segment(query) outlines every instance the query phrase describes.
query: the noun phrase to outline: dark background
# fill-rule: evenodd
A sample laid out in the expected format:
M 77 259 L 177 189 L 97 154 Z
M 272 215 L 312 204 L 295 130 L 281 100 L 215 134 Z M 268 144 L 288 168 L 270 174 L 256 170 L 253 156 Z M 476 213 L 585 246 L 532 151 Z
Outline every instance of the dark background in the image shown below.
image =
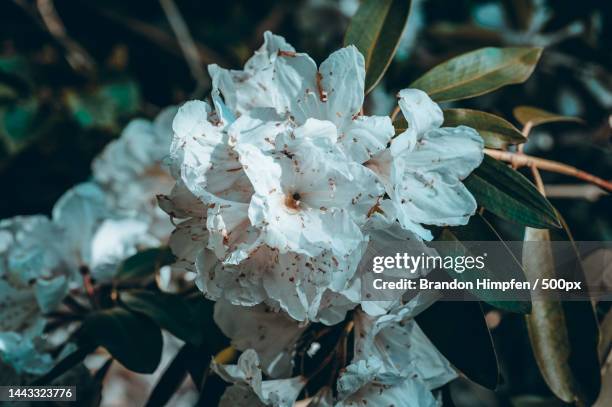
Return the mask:
M 208 78 L 198 84 L 186 62 L 160 3 L 152 0 L 64 0 L 48 1 L 4 0 L 0 2 L 0 219 L 22 214 L 49 213 L 56 199 L 72 185 L 89 178 L 91 159 L 111 140 L 119 135 L 121 128 L 134 116 L 153 117 L 163 106 L 181 103 L 194 96 L 205 97 L 208 92 Z M 431 67 L 455 55 L 484 46 L 547 46 L 536 71 L 526 84 L 507 87 L 486 96 L 459 102 L 454 105 L 495 112 L 518 125 L 511 112 L 518 105 L 532 105 L 557 113 L 582 117 L 586 124 L 567 123 L 551 124 L 534 129 L 525 150 L 529 154 L 560 161 L 609 180 L 611 172 L 610 136 L 612 100 L 611 3 L 607 1 L 509 1 L 423 0 L 419 11 L 414 8 L 409 23 L 423 26 L 413 35 L 412 44 L 392 63 L 382 86 L 391 96 Z M 262 33 L 267 29 L 282 35 L 300 51 L 308 52 L 318 63 L 341 45 L 348 18 L 330 1 L 212 1 L 176 0 L 180 12 L 199 47 L 201 64 L 217 63 L 225 67 L 240 68 L 262 41 Z M 457 405 L 510 405 L 510 397 L 528 394 L 550 397 L 533 359 L 521 316 L 503 314 L 499 323 L 492 326 L 505 381 L 498 396 L 463 383 L 456 384 Z M 607 194 L 589 200 L 584 193 L 569 197 L 551 197 L 552 202 L 566 219 L 576 240 L 612 240 L 612 198 Z M 67 35 L 52 35 L 36 7 L 52 4 Z M 546 185 L 579 185 L 580 181 L 555 174 L 542 173 Z M 65 57 L 76 49 L 83 49 L 89 63 L 70 65 Z M 509 239 L 522 239 L 522 229 L 501 222 L 498 226 Z M 366 107 L 374 110 L 379 106 L 373 96 Z M 601 315 L 608 309 L 600 304 Z

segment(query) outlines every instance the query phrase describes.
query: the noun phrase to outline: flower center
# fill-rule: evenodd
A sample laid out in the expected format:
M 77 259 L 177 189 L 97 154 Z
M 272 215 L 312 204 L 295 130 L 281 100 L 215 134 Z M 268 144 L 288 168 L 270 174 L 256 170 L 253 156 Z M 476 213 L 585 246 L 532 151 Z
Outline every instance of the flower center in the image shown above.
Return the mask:
M 289 195 L 289 194 L 285 196 L 285 201 L 284 203 L 286 207 L 292 210 L 296 211 L 300 209 L 300 203 L 301 195 L 297 192 L 292 193 L 294 194 Z

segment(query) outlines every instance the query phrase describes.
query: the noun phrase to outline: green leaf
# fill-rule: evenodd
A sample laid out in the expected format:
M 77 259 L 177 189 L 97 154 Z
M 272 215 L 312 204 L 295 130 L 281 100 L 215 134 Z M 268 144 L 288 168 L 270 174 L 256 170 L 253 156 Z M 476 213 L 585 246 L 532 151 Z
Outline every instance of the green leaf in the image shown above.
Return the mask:
M 131 81 L 127 81 L 103 85 L 92 91 L 83 92 L 72 90 L 67 91 L 65 95 L 66 103 L 74 118 L 82 127 L 87 128 L 95 127 L 100 128 L 107 128 L 113 130 L 118 129 L 118 120 L 120 117 L 136 113 L 140 105 L 140 93 L 136 84 Z
M 538 228 L 560 227 L 554 208 L 537 190 L 535 186 L 521 174 L 502 163 L 490 157 L 485 155 L 483 163 L 463 182 L 474 196 L 479 204 L 501 218 L 524 225 Z
M 181 385 L 187 375 L 190 364 L 195 363 L 194 358 L 197 354 L 191 345 L 187 344 L 182 347 L 168 366 L 156 384 L 151 393 L 145 407 L 161 406 L 165 406 Z M 206 364 L 206 360 L 201 360 L 201 364 Z
M 12 56 L 0 56 L 0 73 L 5 75 L 19 78 L 21 81 L 29 83 L 33 81 L 32 75 L 32 71 L 31 66 L 26 58 L 17 54 Z
M 480 215 L 478 214 L 471 217 L 468 225 L 445 229 L 442 233 L 439 240 L 457 243 L 454 253 L 441 253 L 441 255 L 460 256 L 471 255 L 470 246 L 463 242 L 474 242 L 489 241 L 498 242 L 505 250 L 504 259 L 510 259 L 510 261 L 505 261 L 501 264 L 495 261 L 488 261 L 485 268 L 477 272 L 471 272 L 457 273 L 452 270 L 447 270 L 448 274 L 459 281 L 472 281 L 476 286 L 476 280 L 488 278 L 494 281 L 508 281 L 512 279 L 523 282 L 526 280 L 521 264 L 512 251 L 502 240 L 491 224 Z M 482 300 L 497 308 L 512 312 L 525 314 L 531 311 L 531 301 L 520 301 L 513 298 L 515 294 L 509 291 L 475 289 L 469 291 Z M 448 246 L 444 245 L 437 248 L 440 253 L 446 250 Z
M 91 346 L 78 347 L 74 352 L 67 355 L 54 366 L 49 372 L 42 376 L 35 379 L 32 383 L 32 385 L 47 385 L 49 384 L 62 375 L 79 364 L 91 353 L 95 350 L 95 347 Z
M 441 102 L 464 99 L 488 93 L 507 85 L 521 83 L 525 81 L 532 73 L 540 57 L 542 48 L 520 47 L 497 48 L 491 47 L 485 47 L 453 58 L 433 68 L 411 84 L 410 87 L 420 89 L 428 93 L 433 100 Z
M 415 317 L 419 326 L 436 347 L 454 366 L 465 374 L 469 379 L 490 389 L 495 389 L 499 381 L 499 372 L 497 359 L 490 334 L 486 324 L 480 303 L 476 301 L 438 301 Z
M 200 328 L 203 333 L 203 346 L 206 347 L 208 352 L 212 352 L 214 354 L 226 348 L 229 344 L 229 340 L 221 331 L 215 322 L 213 317 L 214 311 L 214 302 L 205 298 L 199 291 L 185 298 L 194 314 L 194 319 L 200 323 Z
M 369 93 L 381 79 L 393 58 L 397 49 L 403 31 L 408 20 L 411 4 L 411 0 L 364 0 L 350 22 L 344 40 L 345 47 L 353 43 L 364 56 L 366 72 L 365 93 Z
M 488 113 L 480 111 L 468 109 L 444 109 L 444 126 L 453 127 L 464 125 L 474 128 L 483 138 L 487 147 L 496 148 L 501 148 L 511 144 L 519 144 L 527 141 L 520 131 L 508 121 L 498 116 Z
M 530 126 L 534 127 L 542 124 L 554 122 L 574 122 L 583 123 L 583 120 L 577 117 L 564 116 L 552 113 L 535 107 L 527 106 L 519 106 L 513 109 L 513 116 L 524 126 L 530 123 Z
M 580 394 L 587 404 L 592 404 L 598 397 L 602 388 L 602 381 L 598 353 L 598 346 L 601 342 L 599 325 L 591 301 L 565 301 L 561 303 L 565 316 L 570 348 L 569 365 L 574 375 L 580 389 Z M 575 261 L 564 261 L 556 265 L 556 274 L 561 276 L 572 275 L 572 280 L 582 282 L 583 287 L 588 285 L 581 259 L 580 253 L 567 224 L 561 214 L 556 213 L 564 229 L 551 231 L 552 240 L 570 241 Z M 567 252 L 564 250 L 563 256 L 566 260 Z
M 102 346 L 116 359 L 127 368 L 138 373 L 153 373 L 160 362 L 163 341 L 160 329 L 152 320 L 145 316 L 119 307 L 115 307 L 90 314 L 84 321 L 76 335 L 79 342 L 83 346 Z
M 601 387 L 601 381 L 597 350 L 599 334 L 593 308 L 589 301 L 570 301 L 562 302 L 547 299 L 534 302 L 532 313 L 526 319 L 529 335 L 534 355 L 543 377 L 551 390 L 561 400 L 578 405 L 593 405 L 599 394 Z M 585 281 L 577 252 L 575 262 L 563 261 L 563 265 L 556 265 L 555 260 L 555 252 L 551 244 L 551 234 L 549 230 L 526 228 L 525 233 L 523 255 L 523 264 L 529 281 L 547 278 L 556 278 L 567 275 L 573 275 L 573 281 Z M 562 257 L 568 256 L 565 249 Z
M 562 305 L 557 301 L 536 301 L 533 305 L 532 313 L 526 318 L 529 335 L 536 360 L 543 376 L 549 387 L 555 395 L 569 404 L 575 400 L 577 392 L 576 384 L 568 363 L 569 355 L 569 341 Z M 538 279 L 555 277 L 554 262 L 552 251 L 550 244 L 526 244 L 523 253 L 523 264 L 529 280 L 534 282 Z M 525 241 L 536 242 L 550 242 L 550 232 L 544 229 L 525 228 Z
M 8 151 L 13 154 L 18 152 L 27 144 L 38 136 L 40 132 L 36 128 L 41 125 L 38 115 L 39 105 L 35 99 L 29 99 L 23 102 L 0 108 L 0 136 Z
M 143 290 L 134 290 L 120 293 L 120 298 L 123 304 L 130 310 L 142 313 L 152 319 L 162 328 L 167 330 L 178 338 L 195 345 L 199 345 L 202 341 L 202 328 L 203 321 L 197 319 L 195 313 L 184 298 L 179 295 L 160 292 L 154 292 Z
M 115 277 L 118 280 L 124 280 L 143 279 L 155 273 L 161 267 L 172 263 L 176 260 L 169 247 L 162 247 L 143 250 L 123 261 Z

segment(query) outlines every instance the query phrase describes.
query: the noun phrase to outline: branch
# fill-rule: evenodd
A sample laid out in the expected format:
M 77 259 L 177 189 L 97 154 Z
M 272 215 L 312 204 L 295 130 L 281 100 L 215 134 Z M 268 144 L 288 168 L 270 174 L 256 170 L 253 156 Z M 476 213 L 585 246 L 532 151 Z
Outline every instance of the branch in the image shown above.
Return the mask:
M 398 106 L 396 106 L 391 114 L 391 121 L 394 122 L 396 118 L 400 111 L 400 107 Z
M 68 36 L 66 29 L 55 8 L 52 0 L 37 0 L 36 3 L 38 11 L 42 19 L 42 22 L 49 32 L 64 49 L 66 53 L 65 57 L 70 66 L 77 71 L 82 71 L 91 73 L 95 72 L 95 64 L 94 60 L 84 48 L 75 40 Z M 28 6 L 23 1 L 16 2 L 21 5 L 25 10 Z
M 180 47 L 193 77 L 197 81 L 197 86 L 193 96 L 196 97 L 201 95 L 208 86 L 208 80 L 205 72 L 203 66 L 198 49 L 178 8 L 173 0 L 160 0 L 160 4 L 177 39 Z
M 124 16 L 107 8 L 100 7 L 94 3 L 87 2 L 82 4 L 89 7 L 101 15 L 128 30 L 144 38 L 160 47 L 166 51 L 175 55 L 181 55 L 181 51 L 177 50 L 179 44 L 176 39 L 165 31 L 152 24 L 136 19 Z M 199 57 L 204 64 L 216 63 L 220 65 L 230 65 L 220 54 L 200 43 L 196 43 Z
M 546 185 L 545 189 L 547 197 L 556 198 L 570 198 L 585 199 L 592 202 L 597 201 L 600 197 L 608 194 L 606 191 L 594 185 L 586 184 L 579 184 L 575 185 Z
M 608 181 L 586 172 L 565 164 L 554 161 L 531 156 L 523 154 L 496 150 L 485 148 L 485 153 L 496 159 L 510 163 L 517 168 L 525 166 L 534 167 L 538 169 L 557 173 L 574 177 L 594 184 L 609 192 L 612 192 L 612 182 Z

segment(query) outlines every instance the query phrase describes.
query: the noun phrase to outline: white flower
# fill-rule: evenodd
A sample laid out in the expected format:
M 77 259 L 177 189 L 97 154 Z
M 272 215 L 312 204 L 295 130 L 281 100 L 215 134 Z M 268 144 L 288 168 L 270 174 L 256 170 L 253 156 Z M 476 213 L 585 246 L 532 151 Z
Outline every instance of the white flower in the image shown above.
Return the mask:
M 339 401 L 333 406 L 338 407 L 358 406 L 362 405 L 408 407 L 436 407 L 440 405 L 431 392 L 421 382 L 402 375 L 388 373 L 384 372 L 381 361 L 373 357 L 366 360 L 360 360 L 348 366 L 338 380 L 338 394 Z
M 251 306 L 264 302 L 271 306 L 281 308 L 293 318 L 299 321 L 309 320 L 322 322 L 329 325 L 340 322 L 348 310 L 357 304 L 344 297 L 345 292 L 350 290 L 349 284 L 361 255 L 361 251 L 345 261 L 335 260 L 334 256 L 326 252 L 314 258 L 294 253 L 281 253 L 263 244 L 252 252 L 248 258 L 237 265 L 225 265 L 219 261 L 213 268 L 204 262 L 211 257 L 211 253 L 202 252 L 200 257 L 195 262 L 200 274 L 197 283 L 204 293 L 213 300 L 223 298 L 235 305 Z
M 240 356 L 237 365 L 221 365 L 213 363 L 213 370 L 225 380 L 234 384 L 226 389 L 219 403 L 219 407 L 249 407 L 260 406 L 283 407 L 292 407 L 305 383 L 304 378 L 298 376 L 290 379 L 263 380 L 258 356 L 254 350 L 249 349 Z
M 372 317 L 361 311 L 355 312 L 355 331 L 354 360 L 365 360 L 374 357 L 382 362 L 381 372 L 397 374 L 419 380 L 425 384 L 429 390 L 439 387 L 457 377 L 457 375 L 449 363 L 439 352 L 420 329 L 413 317 L 431 304 L 431 300 L 424 297 L 419 294 L 408 303 L 390 310 L 388 314 Z
M 419 294 L 408 303 L 391 309 L 388 314 L 372 317 L 361 311 L 354 313 L 355 331 L 354 359 L 338 380 L 338 407 L 365 404 L 372 405 L 417 406 L 439 406 L 438 402 L 431 391 L 456 378 L 457 374 L 446 359 L 438 352 L 412 318 L 431 303 L 430 299 Z
M 65 266 L 60 249 L 57 244 L 63 237 L 60 230 L 45 216 L 23 216 L 0 221 L 0 358 L 10 365 L 19 373 L 44 374 L 52 365 L 52 359 L 44 349 L 43 329 L 45 324 L 45 314 L 55 310 L 68 292 L 68 285 L 74 275 Z
M 484 142 L 475 130 L 465 126 L 450 128 L 440 128 L 443 121 L 442 110 L 423 92 L 416 89 L 405 89 L 399 92 L 399 105 L 409 125 L 408 129 L 392 141 L 391 148 L 380 153 L 366 164 L 371 169 L 379 175 L 393 203 L 398 220 L 404 228 L 413 232 L 426 240 L 432 240 L 431 232 L 421 225 L 465 225 L 477 207 L 475 199 L 461 181 L 469 175 L 482 162 Z
M 183 219 L 170 239 L 170 245 L 178 259 L 181 268 L 199 272 L 198 285 L 210 299 L 225 298 L 233 304 L 250 306 L 263 302 L 281 308 L 298 320 L 319 319 L 319 306 L 325 308 L 339 302 L 349 303 L 332 293 L 344 290 L 352 277 L 367 238 L 358 227 L 365 222 L 368 210 L 373 207 L 383 191 L 374 174 L 366 168 L 346 158 L 335 142 L 337 135 L 334 124 L 311 119 L 302 127 L 286 122 L 281 126 L 262 126 L 274 130 L 274 142 L 257 143 L 262 138 L 257 136 L 235 143 L 226 131 L 227 123 L 219 119 L 223 104 L 218 101 L 215 112 L 205 102 L 190 102 L 180 108 L 173 125 L 175 132 L 171 155 L 173 174 L 179 179 L 172 195 L 160 198 L 160 205 L 172 216 Z M 321 319 L 328 323 L 342 319 L 342 315 L 326 313 Z M 271 173 L 256 169 L 263 164 L 273 168 Z M 266 188 L 273 182 L 278 190 L 268 194 L 273 187 Z M 235 123 L 252 119 L 245 115 Z M 246 137 L 244 133 L 239 133 L 237 138 Z
M 395 132 L 389 117 L 359 115 L 364 99 L 365 66 L 363 57 L 353 45 L 332 53 L 317 70 L 316 64 L 307 54 L 299 53 L 281 37 L 268 32 L 264 33 L 264 44 L 246 64 L 243 71 L 229 71 L 213 65 L 208 68 L 213 81 L 213 86 L 221 91 L 229 108 L 238 115 L 244 115 L 257 108 L 273 108 L 281 118 L 289 117 L 299 125 L 303 125 L 310 118 L 329 121 L 336 125 L 338 142 L 342 150 L 354 160 L 360 163 L 364 162 L 377 152 L 383 150 Z
M 48 372 L 54 366 L 54 360 L 51 355 L 47 352 L 46 345 L 43 341 L 42 337 L 43 333 L 41 325 L 39 330 L 26 334 L 14 332 L 0 332 L 0 360 L 10 366 L 18 375 L 25 374 L 42 375 Z
M 181 181 L 188 190 L 200 200 L 206 204 L 227 201 L 248 203 L 252 192 L 252 188 L 238 161 L 238 155 L 232 148 L 228 141 L 229 137 L 225 131 L 226 122 L 219 119 L 217 112 L 212 110 L 208 103 L 199 101 L 192 101 L 184 104 L 179 110 L 173 122 L 174 136 L 170 150 L 170 164 L 173 176 Z
M 382 195 L 383 190 L 374 173 L 357 163 L 347 160 L 336 145 L 337 137 L 335 126 L 330 122 L 309 119 L 290 134 L 282 133 L 275 138 L 273 150 L 266 152 L 246 142 L 237 145 L 241 163 L 255 191 L 248 208 L 250 223 L 262 231 L 264 242 L 282 253 L 293 252 L 315 257 L 328 248 L 335 256 L 347 257 L 366 239 L 358 225 L 364 222 L 368 212 Z
M 208 298 L 242 306 L 265 305 L 282 310 L 297 321 L 319 321 L 330 325 L 338 322 L 358 303 L 371 314 L 383 314 L 400 300 L 376 302 L 362 298 L 362 276 L 356 269 L 370 241 L 384 246 L 389 234 L 398 236 L 397 229 L 409 240 L 431 239 L 431 233 L 421 224 L 464 224 L 475 209 L 475 201 L 460 181 L 481 162 L 483 142 L 474 130 L 464 127 L 452 129 L 441 128 L 441 110 L 424 94 L 406 89 L 400 93 L 400 105 L 411 126 L 387 148 L 395 132 L 388 117 L 362 116 L 365 71 L 363 57 L 353 45 L 335 52 L 318 67 L 308 55 L 296 52 L 284 39 L 266 32 L 264 44 L 246 64 L 243 71 L 229 71 L 213 65 L 208 68 L 213 80 L 212 107 L 206 102 L 192 101 L 181 107 L 174 119 L 170 166 L 177 183 L 171 195 L 160 197 L 160 206 L 173 217 L 182 219 L 169 243 L 179 260 L 175 267 L 199 273 L 196 283 Z
M 168 169 L 163 165 L 163 160 L 168 156 L 172 137 L 172 121 L 177 110 L 174 106 L 163 110 L 157 117 L 154 122 L 142 119 L 136 119 L 130 122 L 121 134 L 120 138 L 108 144 L 99 156 L 95 158 L 92 167 L 94 179 L 104 188 L 108 195 L 115 211 L 120 211 L 127 217 L 146 219 L 150 225 L 151 232 L 158 238 L 162 240 L 167 239 L 172 227 L 167 217 L 157 206 L 156 195 L 168 193 L 172 189 L 173 181 Z
M 252 307 L 235 306 L 225 301 L 219 301 L 215 303 L 214 314 L 214 320 L 225 335 L 231 339 L 232 346 L 241 351 L 249 349 L 254 349 L 260 357 L 263 371 L 269 376 L 276 378 L 290 376 L 293 365 L 293 359 L 296 343 L 306 327 L 300 325 L 293 319 L 262 304 Z
M 110 205 L 112 200 L 96 183 L 84 183 L 76 186 L 65 193 L 54 206 L 51 220 L 43 216 L 14 217 L 0 222 L 0 357 L 19 372 L 42 374 L 52 366 L 53 360 L 47 352 L 50 345 L 44 332 L 47 314 L 57 309 L 71 289 L 82 289 L 82 273 L 89 273 L 95 281 L 111 279 L 121 262 L 139 249 L 159 245 L 160 241 L 149 233 L 149 224 L 142 219 L 119 217 Z
M 74 276 L 85 270 L 90 273 L 95 280 L 107 280 L 113 276 L 121 262 L 141 249 L 159 246 L 160 241 L 149 233 L 147 220 L 121 216 L 114 212 L 107 195 L 97 184 L 89 182 L 77 185 L 66 192 L 54 206 L 52 215 L 54 224 L 61 230 L 64 236 L 61 242 L 62 259 L 70 268 Z

